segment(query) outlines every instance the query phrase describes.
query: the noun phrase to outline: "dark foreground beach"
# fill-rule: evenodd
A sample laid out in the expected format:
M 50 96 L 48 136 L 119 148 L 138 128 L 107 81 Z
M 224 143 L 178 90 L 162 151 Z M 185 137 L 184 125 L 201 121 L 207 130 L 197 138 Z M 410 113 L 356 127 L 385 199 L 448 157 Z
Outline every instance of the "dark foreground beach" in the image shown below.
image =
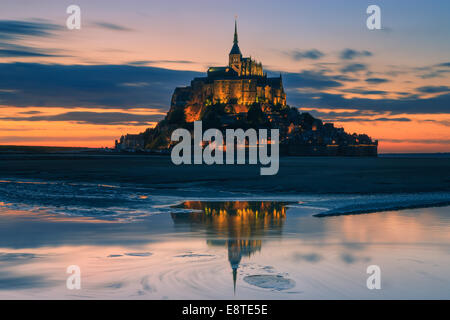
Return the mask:
M 223 191 L 269 193 L 399 193 L 450 191 L 450 157 L 386 157 L 372 158 L 350 157 L 288 157 L 280 159 L 280 169 L 276 176 L 260 176 L 260 165 L 216 165 L 212 166 L 200 165 L 173 165 L 169 156 L 129 155 L 47 154 L 27 154 L 0 155 L 0 178 L 32 179 L 104 183 L 129 183 L 164 189 L 171 189 L 187 185 Z

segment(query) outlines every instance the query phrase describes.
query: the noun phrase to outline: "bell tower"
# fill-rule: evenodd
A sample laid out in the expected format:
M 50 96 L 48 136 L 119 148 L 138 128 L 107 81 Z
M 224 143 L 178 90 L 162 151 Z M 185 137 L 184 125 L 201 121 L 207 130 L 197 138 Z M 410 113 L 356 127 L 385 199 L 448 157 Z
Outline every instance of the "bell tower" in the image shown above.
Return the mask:
M 241 74 L 242 60 L 242 56 L 238 43 L 237 22 L 235 19 L 235 30 L 234 35 L 233 46 L 230 52 L 229 57 L 229 66 L 236 71 L 239 75 L 240 76 Z

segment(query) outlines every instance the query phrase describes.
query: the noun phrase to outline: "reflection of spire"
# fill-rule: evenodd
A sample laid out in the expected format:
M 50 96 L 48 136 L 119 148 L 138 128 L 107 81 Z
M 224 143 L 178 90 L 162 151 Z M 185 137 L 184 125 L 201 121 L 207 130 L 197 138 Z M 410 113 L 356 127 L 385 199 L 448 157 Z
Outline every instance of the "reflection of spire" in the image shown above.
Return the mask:
M 239 268 L 240 260 L 241 262 L 242 254 L 241 249 L 239 241 L 236 241 L 228 240 L 228 259 L 232 269 L 233 277 L 233 282 L 234 294 L 236 291 L 237 269 Z
M 233 272 L 232 270 L 233 276 L 233 283 L 234 295 L 236 292 L 236 288 L 237 272 L 237 268 L 233 268 Z
M 226 246 L 228 249 L 228 260 L 232 269 L 233 285 L 234 293 L 236 293 L 237 279 L 237 272 L 243 257 L 249 257 L 256 252 L 261 250 L 262 238 L 266 232 L 272 232 L 276 231 L 281 233 L 284 221 L 286 217 L 286 206 L 288 203 L 282 202 L 260 201 L 252 201 L 248 202 L 244 201 L 218 202 L 187 201 L 180 205 L 181 208 L 191 210 L 190 214 L 175 212 L 171 213 L 172 218 L 176 224 L 188 223 L 196 227 L 204 227 L 208 232 L 210 239 L 207 240 L 208 245 L 217 246 Z

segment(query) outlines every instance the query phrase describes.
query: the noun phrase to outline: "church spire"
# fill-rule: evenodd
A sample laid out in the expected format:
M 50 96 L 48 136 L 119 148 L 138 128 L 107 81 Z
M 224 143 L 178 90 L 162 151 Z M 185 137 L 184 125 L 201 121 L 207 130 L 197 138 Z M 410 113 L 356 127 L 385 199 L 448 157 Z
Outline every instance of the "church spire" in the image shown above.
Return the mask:
M 238 44 L 238 40 L 237 25 L 237 18 L 235 18 L 235 26 L 234 39 L 233 43 L 237 45 Z
M 230 52 L 230 55 L 242 55 L 240 50 L 239 48 L 238 41 L 237 24 L 237 17 L 235 17 L 235 28 L 234 35 L 233 46 Z M 230 67 L 231 65 L 231 60 L 230 62 Z

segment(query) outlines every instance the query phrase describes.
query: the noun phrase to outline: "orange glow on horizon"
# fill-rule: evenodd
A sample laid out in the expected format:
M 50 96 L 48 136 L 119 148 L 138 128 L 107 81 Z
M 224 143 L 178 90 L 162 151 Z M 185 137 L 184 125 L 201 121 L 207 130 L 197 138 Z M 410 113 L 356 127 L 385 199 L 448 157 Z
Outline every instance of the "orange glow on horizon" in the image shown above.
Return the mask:
M 124 134 L 137 134 L 150 127 L 154 127 L 156 123 L 128 125 L 124 124 L 114 125 L 107 125 L 80 123 L 69 121 L 28 121 L 0 120 L 0 145 L 40 146 L 83 147 L 97 148 L 102 147 L 114 147 L 114 141 Z M 431 115 L 401 115 L 387 116 L 396 118 L 407 117 L 412 120 L 408 122 L 386 121 L 368 121 L 334 122 L 336 127 L 343 127 L 347 133 L 366 133 L 374 139 L 379 139 L 379 153 L 450 152 L 449 131 L 450 116 L 445 114 Z M 71 111 L 120 112 L 131 112 L 135 114 L 162 114 L 160 110 L 134 109 L 127 110 L 115 109 L 89 109 L 78 108 L 69 110 Z M 41 115 L 53 115 L 69 111 L 67 108 L 29 108 L 29 110 L 39 110 Z M 24 112 L 24 108 L 7 107 L 0 109 L 11 117 L 17 116 L 20 112 Z
M 8 114 L 8 117 L 24 117 L 24 120 L 0 120 L 0 145 L 37 146 L 76 147 L 88 147 L 92 148 L 107 147 L 113 147 L 115 140 L 120 138 L 121 135 L 129 133 L 139 133 L 150 127 L 154 127 L 157 122 L 150 122 L 146 124 L 102 124 L 82 123 L 74 121 L 35 121 L 25 120 L 29 115 L 24 116 L 23 112 L 30 111 L 39 111 L 38 116 L 51 116 L 67 112 L 85 111 L 96 112 L 125 112 L 140 115 L 162 115 L 161 111 L 148 109 L 99 109 L 75 108 L 71 109 L 63 108 L 31 108 L 5 107 L 0 109 L 3 114 Z
M 450 143 L 449 139 L 450 135 L 450 115 L 446 114 L 440 114 L 426 115 L 428 114 L 414 115 L 399 114 L 394 116 L 386 116 L 386 118 L 407 118 L 412 121 L 360 121 L 342 122 L 336 121 L 334 126 L 343 127 L 347 133 L 364 133 L 379 141 L 379 153 L 425 153 L 450 152 Z

